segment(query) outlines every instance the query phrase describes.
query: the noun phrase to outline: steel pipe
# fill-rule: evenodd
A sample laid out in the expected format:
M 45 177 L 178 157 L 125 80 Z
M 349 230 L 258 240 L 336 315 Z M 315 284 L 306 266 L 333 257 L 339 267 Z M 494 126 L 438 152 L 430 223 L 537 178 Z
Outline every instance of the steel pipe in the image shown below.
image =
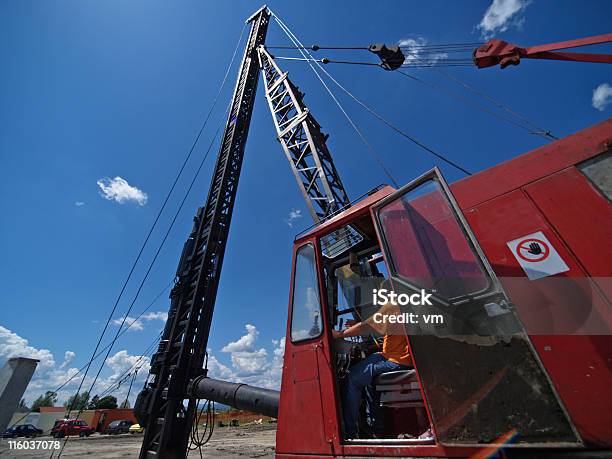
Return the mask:
M 211 400 L 220 403 L 239 409 L 251 411 L 272 417 L 277 418 L 280 394 L 279 391 L 257 387 L 239 383 L 234 383 L 205 377 L 201 377 L 194 380 L 189 390 L 190 395 L 195 398 Z

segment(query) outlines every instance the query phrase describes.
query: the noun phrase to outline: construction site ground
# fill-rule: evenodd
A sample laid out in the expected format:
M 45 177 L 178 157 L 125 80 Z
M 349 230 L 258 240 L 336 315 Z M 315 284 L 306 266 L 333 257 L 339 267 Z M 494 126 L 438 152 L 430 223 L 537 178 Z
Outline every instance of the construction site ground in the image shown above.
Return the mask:
M 276 425 L 272 424 L 254 424 L 237 427 L 216 427 L 209 443 L 202 447 L 202 457 L 213 458 L 274 458 Z M 143 436 L 139 434 L 105 435 L 96 434 L 86 438 L 70 437 L 61 457 L 80 458 L 85 457 L 109 459 L 111 458 L 138 457 Z M 0 444 L 0 458 L 49 458 L 54 451 L 53 457 L 57 457 L 58 451 L 53 449 L 41 450 L 10 449 L 8 439 L 1 439 Z M 193 458 L 201 457 L 197 449 L 189 452 L 188 457 Z M 44 436 L 33 440 L 39 440 L 54 441 L 52 437 Z M 19 438 L 13 441 L 25 442 L 31 439 Z

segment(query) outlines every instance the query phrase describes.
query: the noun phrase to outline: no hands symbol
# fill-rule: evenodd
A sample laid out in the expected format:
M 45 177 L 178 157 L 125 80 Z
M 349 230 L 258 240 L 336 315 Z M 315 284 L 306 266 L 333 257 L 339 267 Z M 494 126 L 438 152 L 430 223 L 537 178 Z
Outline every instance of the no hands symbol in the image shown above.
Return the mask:
M 515 250 L 518 257 L 528 262 L 540 262 L 545 260 L 550 253 L 550 249 L 547 243 L 539 239 L 533 238 L 529 238 L 519 242 Z
M 547 238 L 541 230 L 536 232 L 522 236 L 507 242 L 506 244 L 513 256 L 522 268 L 529 279 L 533 281 L 545 277 L 550 276 L 569 271 L 569 268 L 556 250 L 554 246 Z

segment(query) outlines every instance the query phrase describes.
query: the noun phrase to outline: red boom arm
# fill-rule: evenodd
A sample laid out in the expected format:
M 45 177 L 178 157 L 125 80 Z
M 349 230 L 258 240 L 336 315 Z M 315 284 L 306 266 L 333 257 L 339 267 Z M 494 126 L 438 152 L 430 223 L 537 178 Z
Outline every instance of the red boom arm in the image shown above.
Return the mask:
M 494 39 L 481 46 L 474 51 L 473 58 L 475 65 L 479 68 L 483 68 L 493 66 L 499 64 L 502 69 L 510 65 L 518 65 L 521 58 L 563 60 L 581 62 L 612 63 L 612 55 L 608 54 L 599 54 L 564 52 L 554 52 L 555 50 L 612 42 L 612 33 L 561 42 L 522 48 L 517 45 L 500 40 Z

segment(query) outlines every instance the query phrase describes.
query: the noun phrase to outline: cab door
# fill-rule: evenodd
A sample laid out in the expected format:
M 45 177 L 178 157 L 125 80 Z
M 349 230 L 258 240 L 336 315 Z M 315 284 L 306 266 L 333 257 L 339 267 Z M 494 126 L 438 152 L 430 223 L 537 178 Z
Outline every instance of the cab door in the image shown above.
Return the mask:
M 276 447 L 277 454 L 311 454 L 326 455 L 331 454 L 331 441 L 326 433 L 326 411 L 323 407 L 321 389 L 322 384 L 329 386 L 329 375 L 330 369 L 323 348 L 325 322 L 321 306 L 320 281 L 318 274 L 317 256 L 314 241 L 309 241 L 297 247 L 294 257 L 294 268 L 287 333 L 286 338 L 279 411 Z
M 403 312 L 412 313 L 415 320 L 406 327 L 413 358 L 437 441 L 442 445 L 461 446 L 510 442 L 516 445 L 566 446 L 580 445 L 581 441 L 565 411 L 515 312 L 514 308 L 474 237 L 439 170 L 436 168 L 380 201 L 371 210 L 395 294 L 412 294 L 423 291 L 431 295 L 425 304 L 400 306 Z

